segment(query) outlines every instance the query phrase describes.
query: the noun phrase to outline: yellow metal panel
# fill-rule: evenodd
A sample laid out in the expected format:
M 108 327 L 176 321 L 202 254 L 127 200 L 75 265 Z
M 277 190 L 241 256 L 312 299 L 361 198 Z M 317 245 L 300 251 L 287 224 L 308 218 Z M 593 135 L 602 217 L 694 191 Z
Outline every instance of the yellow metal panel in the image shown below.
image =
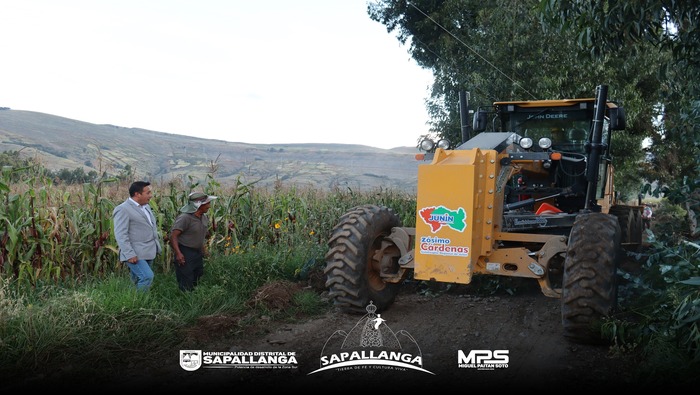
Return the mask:
M 490 235 L 493 231 L 492 219 L 485 220 L 493 213 L 495 151 L 465 150 L 445 151 L 438 149 L 431 164 L 420 165 L 418 171 L 415 261 L 414 275 L 416 279 L 467 284 L 471 281 L 472 268 L 483 249 L 490 251 Z
M 499 275 L 521 277 L 528 277 L 537 278 L 543 275 L 534 272 L 529 266 L 531 263 L 537 265 L 537 260 L 529 255 L 530 251 L 522 247 L 516 248 L 501 248 L 496 250 L 487 258 L 483 258 L 474 269 L 474 273 L 494 274 Z

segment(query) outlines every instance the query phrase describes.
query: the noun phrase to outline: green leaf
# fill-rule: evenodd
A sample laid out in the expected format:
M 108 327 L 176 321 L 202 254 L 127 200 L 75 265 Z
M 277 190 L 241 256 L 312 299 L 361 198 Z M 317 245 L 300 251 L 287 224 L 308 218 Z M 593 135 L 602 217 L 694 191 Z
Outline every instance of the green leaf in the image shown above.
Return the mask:
M 679 282 L 685 284 L 689 285 L 693 285 L 700 286 L 700 277 L 690 277 L 692 278 L 685 280 Z

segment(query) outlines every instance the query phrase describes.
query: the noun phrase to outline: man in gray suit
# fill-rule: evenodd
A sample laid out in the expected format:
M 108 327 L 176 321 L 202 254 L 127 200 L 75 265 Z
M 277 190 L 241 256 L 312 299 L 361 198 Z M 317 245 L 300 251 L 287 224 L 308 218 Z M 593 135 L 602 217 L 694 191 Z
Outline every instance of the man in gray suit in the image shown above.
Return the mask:
M 149 182 L 135 181 L 129 188 L 129 198 L 115 208 L 113 212 L 114 233 L 119 249 L 119 259 L 128 265 L 132 280 L 136 285 L 138 291 L 147 291 L 151 286 L 154 276 L 151 265 L 156 256 L 162 251 L 159 232 L 154 215 L 148 203 L 153 195 Z

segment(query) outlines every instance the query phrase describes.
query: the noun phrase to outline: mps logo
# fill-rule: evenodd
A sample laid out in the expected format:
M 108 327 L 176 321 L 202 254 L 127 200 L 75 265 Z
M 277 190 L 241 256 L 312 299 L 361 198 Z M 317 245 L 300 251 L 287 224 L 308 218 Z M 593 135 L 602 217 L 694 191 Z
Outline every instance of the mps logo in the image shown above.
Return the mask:
M 471 350 L 467 356 L 462 350 L 458 350 L 458 368 L 474 368 L 478 370 L 494 370 L 498 368 L 507 368 L 509 363 L 509 350 Z

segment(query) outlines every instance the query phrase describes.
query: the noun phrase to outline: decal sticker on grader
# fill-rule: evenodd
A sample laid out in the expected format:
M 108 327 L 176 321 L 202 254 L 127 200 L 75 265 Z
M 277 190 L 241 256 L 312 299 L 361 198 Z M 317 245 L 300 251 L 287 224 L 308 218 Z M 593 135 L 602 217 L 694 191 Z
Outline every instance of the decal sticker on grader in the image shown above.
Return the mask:
M 459 256 L 463 256 L 465 257 L 469 255 L 469 246 L 465 246 L 449 245 L 453 241 L 450 239 L 426 236 L 422 236 L 420 242 L 420 253 L 430 255 Z
M 437 233 L 443 226 L 447 226 L 450 228 L 459 232 L 463 232 L 466 227 L 466 211 L 461 207 L 455 210 L 451 210 L 443 206 L 439 206 L 437 207 L 426 207 L 419 210 L 420 217 L 430 228 L 433 233 Z

